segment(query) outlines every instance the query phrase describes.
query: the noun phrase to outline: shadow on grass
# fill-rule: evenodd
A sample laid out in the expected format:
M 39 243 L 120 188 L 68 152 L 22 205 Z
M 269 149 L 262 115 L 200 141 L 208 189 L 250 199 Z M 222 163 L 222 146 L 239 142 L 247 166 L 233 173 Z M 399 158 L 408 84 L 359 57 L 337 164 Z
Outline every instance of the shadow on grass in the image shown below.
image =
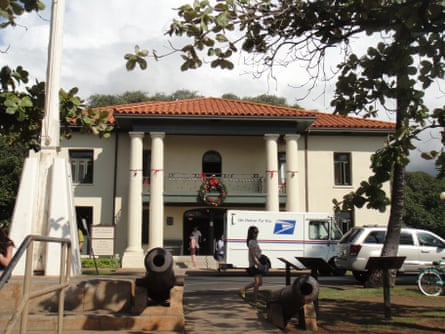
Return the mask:
M 391 304 L 392 320 L 386 320 L 384 314 L 384 308 L 383 301 L 360 301 L 324 299 L 320 300 L 320 306 L 318 316 L 318 324 L 321 329 L 327 332 L 359 333 L 391 333 L 404 332 L 409 329 L 410 334 L 417 333 L 445 333 L 445 308 L 442 306 L 430 306 L 420 305 L 416 303 L 416 299 L 412 298 L 412 303 L 396 304 Z
M 317 315 L 318 333 L 374 333 L 378 334 L 395 333 L 404 333 L 408 330 L 410 334 L 445 333 L 445 299 L 441 297 L 434 298 L 421 296 L 394 296 L 391 308 L 392 320 L 385 320 L 383 297 L 372 297 L 358 296 L 359 300 L 338 300 L 331 298 L 320 298 L 319 303 L 319 310 Z M 265 315 L 267 301 L 270 295 L 270 291 L 260 291 L 258 302 L 254 302 L 251 295 L 247 295 L 246 302 L 260 314 Z M 302 333 L 301 326 L 295 316 L 289 322 L 284 333 Z M 311 333 L 308 331 L 303 331 L 303 333 Z

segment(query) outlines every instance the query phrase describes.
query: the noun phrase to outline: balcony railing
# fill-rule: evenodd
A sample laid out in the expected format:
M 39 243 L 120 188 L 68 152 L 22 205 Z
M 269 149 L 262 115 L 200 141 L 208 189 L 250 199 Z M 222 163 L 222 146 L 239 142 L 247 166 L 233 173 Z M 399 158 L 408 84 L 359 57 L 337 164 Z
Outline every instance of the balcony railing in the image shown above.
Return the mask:
M 264 175 L 263 177 L 258 174 L 247 174 L 225 173 L 218 177 L 217 177 L 225 186 L 229 194 L 260 194 L 266 192 Z M 196 193 L 199 189 L 204 180 L 202 174 L 194 173 L 168 173 L 165 177 L 164 183 L 165 193 L 174 194 L 185 194 Z M 143 177 L 143 193 L 150 193 L 150 177 Z M 280 184 L 279 189 L 280 193 L 286 193 L 286 184 Z
M 264 193 L 265 191 L 264 177 L 257 174 L 231 174 L 227 173 L 217 177 L 225 186 L 228 193 L 231 194 L 241 194 Z M 199 173 L 194 174 L 180 173 L 169 173 L 165 175 L 164 185 L 165 189 L 165 193 L 172 194 L 185 194 L 196 193 L 198 192 L 203 181 L 203 176 Z M 143 193 L 150 193 L 150 177 L 144 177 Z

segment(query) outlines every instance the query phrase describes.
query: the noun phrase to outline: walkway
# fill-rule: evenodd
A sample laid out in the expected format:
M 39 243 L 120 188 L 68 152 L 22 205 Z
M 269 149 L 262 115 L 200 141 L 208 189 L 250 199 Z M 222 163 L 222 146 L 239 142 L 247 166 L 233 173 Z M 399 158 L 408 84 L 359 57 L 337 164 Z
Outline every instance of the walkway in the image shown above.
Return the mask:
M 187 292 L 187 288 L 185 287 L 183 296 L 186 333 L 234 333 L 251 333 L 255 334 L 266 333 L 284 333 L 271 324 L 260 314 L 256 310 L 239 297 L 237 290 L 231 290 L 223 291 L 219 290 Z

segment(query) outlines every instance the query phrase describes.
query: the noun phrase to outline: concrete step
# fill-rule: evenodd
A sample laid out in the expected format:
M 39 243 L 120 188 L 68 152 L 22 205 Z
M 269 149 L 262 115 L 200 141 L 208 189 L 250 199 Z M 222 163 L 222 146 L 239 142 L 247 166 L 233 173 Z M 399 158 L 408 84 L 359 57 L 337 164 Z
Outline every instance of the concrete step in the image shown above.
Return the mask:
M 65 293 L 64 332 L 75 331 L 103 331 L 107 330 L 120 331 L 137 331 L 142 333 L 152 331 L 183 333 L 184 327 L 184 319 L 182 299 L 183 289 L 180 285 L 171 288 L 169 301 L 163 305 L 153 304 L 147 298 L 147 289 L 135 284 L 136 279 L 128 277 L 102 277 L 80 276 L 72 279 Z M 57 328 L 57 297 L 55 292 L 47 296 L 38 297 L 30 303 L 27 329 L 28 333 L 49 332 L 55 332 Z M 13 277 L 0 291 L 0 328 L 6 328 L 9 321 L 21 301 L 23 278 Z M 32 291 L 37 291 L 58 281 L 54 277 L 33 277 L 32 284 Z M 19 320 L 14 327 L 16 331 L 19 327 Z
M 169 303 L 165 305 L 150 305 L 146 288 L 136 285 L 136 280 L 144 277 L 146 274 L 144 269 L 130 271 L 121 269 L 111 275 L 83 275 L 71 278 L 69 287 L 65 290 L 65 305 L 63 333 L 106 331 L 111 330 L 117 332 L 137 331 L 139 333 L 159 332 L 172 333 L 184 333 L 184 316 L 182 299 L 183 289 L 181 285 L 183 278 L 187 271 L 214 271 L 219 267 L 213 256 L 197 256 L 197 265 L 194 269 L 190 256 L 174 256 L 175 265 L 174 269 L 177 280 L 177 284 L 171 291 Z M 57 328 L 57 317 L 58 301 L 56 293 L 33 299 L 29 305 L 29 314 L 27 332 L 37 334 L 42 333 L 55 332 Z M 22 297 L 23 276 L 13 276 L 0 292 L 0 328 L 6 328 L 8 322 L 19 305 Z M 58 283 L 58 278 L 45 276 L 33 276 L 31 291 L 37 291 Z M 19 320 L 14 327 L 18 333 Z
M 196 268 L 193 267 L 191 257 L 190 255 L 186 256 L 173 256 L 175 264 L 175 273 L 182 273 L 188 270 L 204 269 L 205 270 L 218 270 L 218 263 L 213 256 L 209 255 L 203 256 L 196 256 Z

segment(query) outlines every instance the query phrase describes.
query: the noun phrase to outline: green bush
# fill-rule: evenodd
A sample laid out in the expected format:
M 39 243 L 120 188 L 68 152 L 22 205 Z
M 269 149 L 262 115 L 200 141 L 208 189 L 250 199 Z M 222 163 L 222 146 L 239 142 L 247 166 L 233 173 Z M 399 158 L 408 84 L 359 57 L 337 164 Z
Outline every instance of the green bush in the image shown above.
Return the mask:
M 82 258 L 81 260 L 82 268 L 95 268 L 95 264 L 94 260 L 95 260 L 98 268 L 119 268 L 120 266 L 118 259 L 117 259 L 113 257 L 100 257 L 95 259 L 91 258 Z

